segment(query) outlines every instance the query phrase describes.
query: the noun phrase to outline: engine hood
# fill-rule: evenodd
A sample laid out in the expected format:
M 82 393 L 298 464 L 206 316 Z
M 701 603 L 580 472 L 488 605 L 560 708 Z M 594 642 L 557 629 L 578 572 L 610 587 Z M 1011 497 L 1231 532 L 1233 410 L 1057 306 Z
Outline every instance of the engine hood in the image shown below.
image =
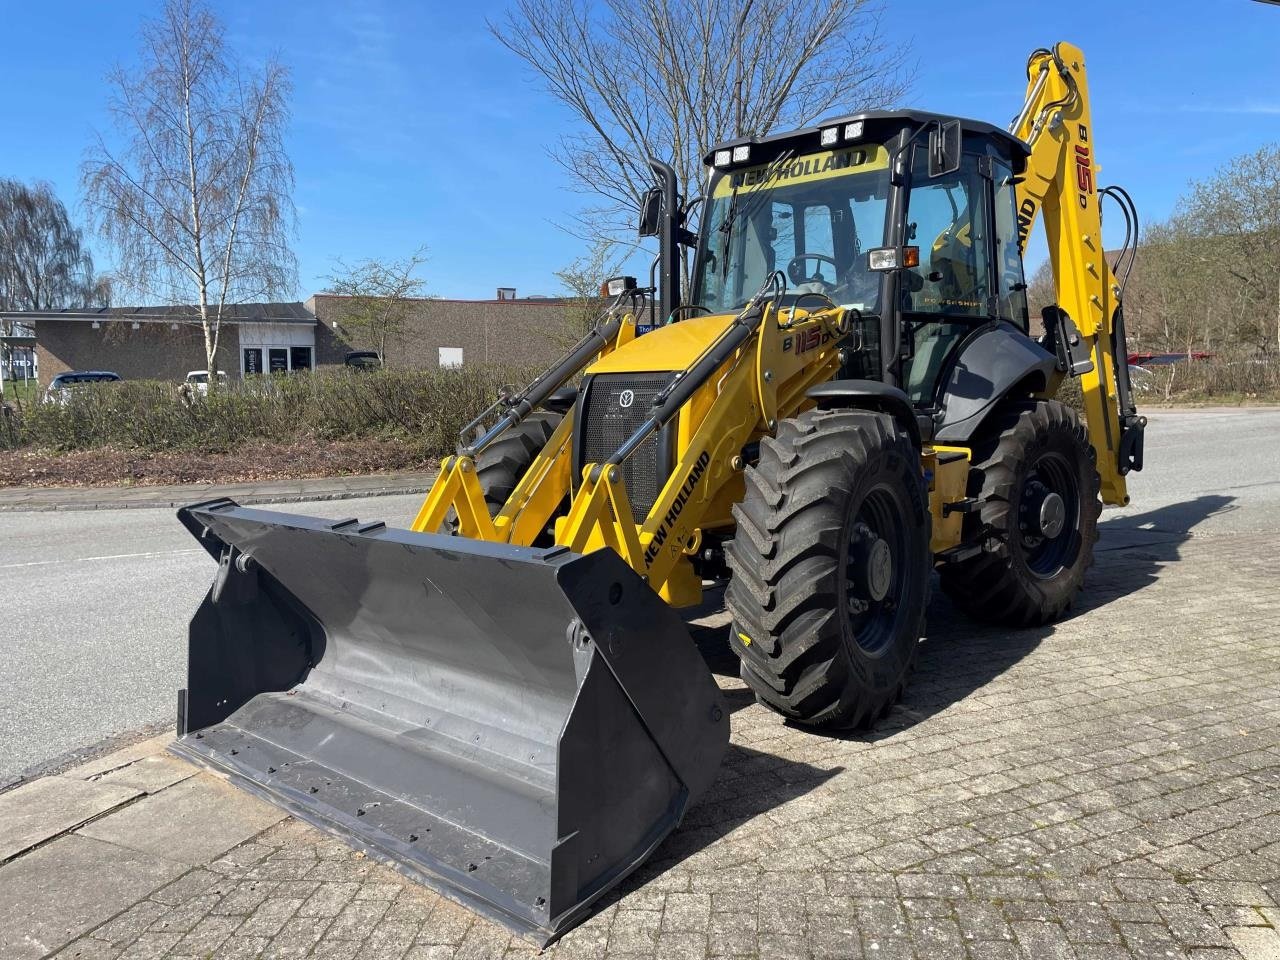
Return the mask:
M 734 320 L 736 315 L 731 313 L 695 317 L 658 327 L 626 343 L 587 368 L 586 374 L 609 373 L 677 371 L 687 369 L 702 353 Z

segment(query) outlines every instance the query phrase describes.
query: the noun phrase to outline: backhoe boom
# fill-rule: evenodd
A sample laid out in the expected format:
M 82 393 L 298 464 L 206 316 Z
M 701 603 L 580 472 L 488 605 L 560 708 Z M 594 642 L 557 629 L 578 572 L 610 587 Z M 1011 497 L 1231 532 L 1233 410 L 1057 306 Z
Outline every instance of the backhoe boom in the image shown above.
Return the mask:
M 1059 309 L 1069 317 L 1062 335 L 1066 342 L 1078 332 L 1079 343 L 1066 343 L 1069 353 L 1082 361 L 1079 368 L 1089 437 L 1097 453 L 1102 497 L 1107 504 L 1128 504 L 1125 474 L 1141 467 L 1143 419 L 1137 415 L 1130 396 L 1121 310 L 1121 287 L 1106 259 L 1103 248 L 1101 206 L 1084 58 L 1079 48 L 1060 42 L 1051 50 L 1036 50 L 1028 61 L 1028 92 L 1024 107 L 1011 126 L 1011 132 L 1029 144 L 1030 153 L 1022 180 L 1017 186 L 1019 246 L 1022 251 L 1037 218 L 1043 216 Z

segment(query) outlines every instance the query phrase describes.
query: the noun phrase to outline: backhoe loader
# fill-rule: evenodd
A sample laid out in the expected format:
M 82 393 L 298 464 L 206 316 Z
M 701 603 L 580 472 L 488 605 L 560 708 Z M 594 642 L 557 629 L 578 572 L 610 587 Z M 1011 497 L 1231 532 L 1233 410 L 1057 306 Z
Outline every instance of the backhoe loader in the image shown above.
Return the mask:
M 932 575 L 968 615 L 1011 625 L 1050 623 L 1070 606 L 1092 557 L 1101 502 L 1127 504 L 1126 473 L 1141 468 L 1143 427 L 1127 384 L 1120 282 L 1103 256 L 1100 197 L 1115 196 L 1134 234 L 1137 215 L 1123 190 L 1099 189 L 1083 55 L 1066 43 L 1030 56 L 1026 102 L 1008 131 L 986 123 L 908 110 L 863 112 L 784 134 L 729 140 L 708 152 L 705 196 L 685 201 L 668 164 L 651 160 L 657 184 L 643 199 L 639 232 L 660 242 L 648 287 L 626 276 L 608 282 L 611 303 L 583 340 L 527 388 L 502 395 L 467 428 L 407 530 L 243 508 L 226 499 L 185 507 L 178 516 L 219 564 L 214 583 L 190 626 L 188 686 L 180 693 L 177 750 L 425 882 L 544 943 L 566 931 L 661 842 L 713 780 L 730 735 L 726 704 L 676 609 L 697 605 L 707 584 L 724 583 L 731 646 L 758 701 L 793 721 L 822 730 L 870 726 L 901 696 L 919 643 Z M 1036 219 L 1045 223 L 1058 297 L 1032 333 L 1021 252 Z M 1053 397 L 1067 378 L 1079 379 L 1086 419 Z

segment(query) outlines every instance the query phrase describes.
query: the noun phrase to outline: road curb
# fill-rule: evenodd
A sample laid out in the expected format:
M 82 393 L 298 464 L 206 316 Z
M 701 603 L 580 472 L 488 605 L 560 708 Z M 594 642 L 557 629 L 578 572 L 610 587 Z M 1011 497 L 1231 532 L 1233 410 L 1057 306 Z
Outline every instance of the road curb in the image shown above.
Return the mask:
M 0 490 L 0 513 L 111 510 L 157 508 L 173 508 L 226 496 L 243 505 L 341 500 L 425 493 L 434 478 L 434 474 L 409 476 L 400 481 L 373 486 L 340 488 L 324 487 L 314 490 L 297 490 L 295 480 L 287 485 L 293 489 L 274 491 L 269 489 L 255 490 L 238 489 L 234 486 L 196 485 L 157 496 L 129 496 L 135 491 L 119 488 L 103 488 L 107 493 L 99 499 L 51 498 L 33 494 L 27 499 L 5 502 L 5 494 Z M 81 491 L 74 488 L 56 488 L 61 491 L 71 490 L 78 495 Z M 138 488 L 139 494 L 148 488 Z

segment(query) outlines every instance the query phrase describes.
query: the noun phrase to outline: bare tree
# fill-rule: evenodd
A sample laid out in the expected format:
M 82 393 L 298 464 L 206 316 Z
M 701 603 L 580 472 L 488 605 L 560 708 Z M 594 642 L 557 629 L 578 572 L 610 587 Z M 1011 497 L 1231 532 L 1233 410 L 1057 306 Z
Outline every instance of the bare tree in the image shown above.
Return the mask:
M 107 288 L 95 275 L 92 256 L 85 246 L 81 230 L 72 225 L 66 209 L 46 182 L 29 186 L 16 180 L 0 179 L 0 307 L 11 310 L 48 310 L 96 305 Z
M 565 348 L 573 345 L 592 328 L 608 301 L 601 293 L 602 282 L 619 273 L 626 255 L 620 254 L 618 245 L 605 238 L 594 243 L 581 255 L 561 270 L 554 272 L 566 292 L 564 324 L 542 331 L 552 343 Z
M 385 363 L 387 344 L 402 332 L 414 302 L 424 295 L 425 281 L 413 275 L 427 259 L 425 246 L 398 260 L 381 260 L 367 259 L 350 266 L 337 259 L 335 272 L 328 277 L 328 293 L 350 298 L 342 313 L 341 326 L 352 340 L 367 344 L 377 351 L 380 361 Z
M 110 286 L 107 278 L 95 276 L 92 256 L 84 244 L 81 230 L 72 225 L 66 209 L 47 183 L 26 184 L 12 179 L 0 179 L 0 310 L 50 311 L 70 307 L 106 306 L 110 301 Z M 12 324 L 6 321 L 0 324 L 0 342 L 3 346 L 0 369 L 10 360 L 10 348 L 3 338 L 13 334 Z M 4 391 L 3 377 L 0 375 L 0 397 Z
M 283 144 L 290 87 L 287 68 L 271 58 L 257 72 L 242 68 L 227 49 L 222 26 L 200 0 L 168 0 L 159 19 L 144 24 L 141 61 L 134 69 L 115 68 L 107 78 L 114 91 L 109 105 L 120 137 L 118 150 L 99 135 L 83 166 L 83 183 L 88 206 L 103 237 L 117 247 L 119 279 L 135 292 L 174 304 L 196 304 L 209 370 L 216 370 L 222 317 L 230 304 L 278 297 L 296 287 L 296 261 L 289 247 L 295 216 L 292 202 L 293 170 Z
M 652 154 L 673 164 L 686 198 L 698 194 L 704 154 L 717 141 L 806 125 L 830 114 L 892 105 L 906 89 L 905 50 L 882 37 L 878 0 L 619 0 L 515 0 L 504 21 L 489 25 L 496 38 L 529 65 L 552 95 L 570 109 L 583 126 L 581 132 L 563 138 L 552 152 L 578 190 L 597 199 L 580 218 L 590 240 L 632 230 L 638 198 L 653 179 L 646 160 Z
M 1236 157 L 1210 177 L 1193 184 L 1190 195 L 1184 199 L 1170 226 L 1178 233 L 1194 239 L 1201 260 L 1216 267 L 1221 282 L 1242 301 L 1245 311 L 1238 332 L 1239 339 L 1253 342 L 1260 350 L 1280 349 L 1280 144 L 1269 144 L 1248 155 Z

